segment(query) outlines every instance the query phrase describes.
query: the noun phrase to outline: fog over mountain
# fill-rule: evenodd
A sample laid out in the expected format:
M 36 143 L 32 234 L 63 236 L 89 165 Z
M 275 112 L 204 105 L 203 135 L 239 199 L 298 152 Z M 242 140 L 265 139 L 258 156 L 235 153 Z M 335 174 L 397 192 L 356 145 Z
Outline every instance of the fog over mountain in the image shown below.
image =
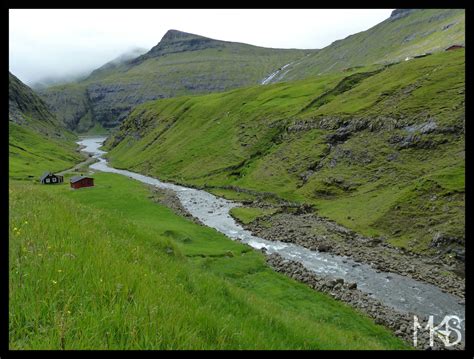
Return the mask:
M 264 47 L 285 48 L 322 48 L 337 40 L 357 32 L 365 30 L 389 17 L 392 9 L 219 9 L 73 9 L 14 9 L 9 11 L 9 50 L 10 71 L 30 86 L 40 87 L 51 83 L 59 83 L 83 76 L 87 76 L 91 71 L 135 48 L 152 49 L 169 29 L 176 29 L 220 40 L 241 42 Z
M 70 73 L 62 74 L 56 74 L 43 77 L 36 81 L 31 84 L 31 87 L 36 90 L 40 90 L 51 86 L 63 84 L 71 82 L 78 81 L 82 80 L 86 78 L 91 74 L 91 70 L 95 69 L 95 67 L 91 68 L 87 68 L 87 70 L 82 70 L 74 71 Z M 103 65 L 101 68 L 112 67 L 116 66 L 126 61 L 130 60 L 139 56 L 147 52 L 146 48 L 133 48 L 127 51 Z

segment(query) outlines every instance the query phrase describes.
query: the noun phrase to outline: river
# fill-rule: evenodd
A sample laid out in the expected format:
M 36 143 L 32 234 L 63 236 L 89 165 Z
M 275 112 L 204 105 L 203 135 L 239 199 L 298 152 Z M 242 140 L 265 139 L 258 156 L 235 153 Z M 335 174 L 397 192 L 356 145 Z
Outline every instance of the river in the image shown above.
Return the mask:
M 295 244 L 275 241 L 270 241 L 254 236 L 248 231 L 242 228 L 229 214 L 230 209 L 239 205 L 238 203 L 214 196 L 206 191 L 163 182 L 155 178 L 132 172 L 111 167 L 102 156 L 105 152 L 99 149 L 105 139 L 104 137 L 82 139 L 78 144 L 85 146 L 83 151 L 92 154 L 98 161 L 90 166 L 90 169 L 120 174 L 150 185 L 172 190 L 176 193 L 184 208 L 204 224 L 217 230 L 233 240 L 239 240 L 256 249 L 266 248 L 268 253 L 277 253 L 286 258 L 300 262 L 307 268 L 322 276 L 336 278 L 343 278 L 346 282 L 357 282 L 357 288 L 367 293 L 384 304 L 402 312 L 406 312 L 428 317 L 432 314 L 438 324 L 446 315 L 455 315 L 462 319 L 462 325 L 464 329 L 465 307 L 460 298 L 442 291 L 436 286 L 394 273 L 382 272 L 378 271 L 366 264 L 357 263 L 349 258 L 310 250 Z

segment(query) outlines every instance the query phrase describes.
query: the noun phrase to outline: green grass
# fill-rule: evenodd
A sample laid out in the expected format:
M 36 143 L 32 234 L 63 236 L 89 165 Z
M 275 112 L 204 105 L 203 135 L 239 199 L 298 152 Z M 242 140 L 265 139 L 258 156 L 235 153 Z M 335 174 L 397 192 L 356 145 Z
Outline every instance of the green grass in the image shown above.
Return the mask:
M 301 108 L 301 104 L 329 89 L 341 79 L 344 75 L 336 74 L 309 81 L 300 82 L 293 86 L 284 84 L 236 90 L 220 94 L 214 94 L 205 96 L 183 97 L 146 103 L 136 108 L 130 116 L 131 120 L 122 126 L 116 137 L 121 137 L 133 131 L 141 137 L 139 142 L 127 137 L 114 148 L 109 157 L 119 167 L 140 165 L 141 168 L 148 168 L 161 178 L 196 179 L 196 183 L 207 183 L 205 176 L 215 173 L 217 177 L 221 171 L 233 172 L 231 167 L 241 166 L 250 157 L 257 158 L 272 145 L 273 139 L 282 129 L 278 125 L 277 119 L 286 119 Z M 113 137 L 107 144 L 115 142 Z M 154 157 L 159 152 L 159 158 Z
M 430 241 L 436 231 L 464 239 L 464 91 L 465 51 L 439 53 L 390 66 L 379 72 L 364 68 L 321 76 L 308 80 L 235 90 L 225 93 L 161 100 L 140 105 L 107 141 L 108 157 L 114 166 L 148 174 L 155 177 L 213 189 L 213 193 L 237 200 L 250 200 L 257 197 L 272 194 L 288 201 L 313 204 L 321 214 L 365 235 L 382 235 L 393 243 L 419 252 L 430 251 Z M 400 149 L 392 140 L 397 137 L 406 139 L 409 134 L 416 136 L 415 146 Z M 331 145 L 328 138 L 344 127 L 349 127 L 349 137 Z M 217 190 L 221 187 L 251 189 L 253 198 L 242 198 L 231 190 Z M 415 190 L 419 179 L 433 181 L 438 185 L 424 191 Z M 435 121 L 439 133 L 421 133 L 419 128 L 430 121 Z M 435 194 L 438 199 L 425 204 Z
M 258 218 L 270 215 L 276 212 L 276 209 L 272 208 L 266 208 L 244 207 L 236 207 L 231 209 L 230 214 L 244 224 L 248 224 L 252 222 Z
M 208 228 L 199 226 L 174 214 L 167 208 L 151 202 L 147 186 L 118 175 L 95 173 L 96 187 L 74 191 L 66 184 L 55 186 L 43 186 L 11 181 L 9 187 L 10 207 L 9 220 L 10 240 L 9 321 L 10 349 L 396 349 L 409 348 L 386 330 L 347 306 L 273 271 L 265 265 L 263 255 Z
M 51 171 L 55 172 L 69 168 L 80 162 L 84 158 L 75 151 L 76 146 L 74 142 L 61 139 L 53 139 L 26 127 L 9 122 L 9 174 L 11 178 L 17 179 L 37 181 L 42 174 L 46 171 Z
M 207 188 L 206 190 L 210 193 L 211 193 L 217 196 L 225 198 L 230 200 L 241 201 L 252 201 L 256 199 L 256 196 L 250 193 L 243 192 L 239 192 L 235 190 L 230 189 L 218 188 Z

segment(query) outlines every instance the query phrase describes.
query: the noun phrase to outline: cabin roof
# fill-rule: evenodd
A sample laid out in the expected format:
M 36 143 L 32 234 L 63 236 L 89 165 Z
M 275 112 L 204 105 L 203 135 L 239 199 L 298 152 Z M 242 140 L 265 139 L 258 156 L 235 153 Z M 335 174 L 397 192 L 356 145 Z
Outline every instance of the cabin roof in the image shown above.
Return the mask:
M 58 175 L 53 173 L 50 171 L 46 171 L 46 173 L 45 171 L 41 177 L 40 176 L 40 181 L 43 181 L 46 177 L 50 176 L 54 176 L 58 178 L 63 178 L 63 176 L 62 175 Z
M 40 181 L 42 181 L 47 177 L 52 174 L 50 171 L 46 171 L 46 173 L 45 171 L 41 177 L 40 176 Z
M 72 178 L 71 176 L 70 182 L 73 183 L 77 182 L 83 179 L 90 178 L 88 179 L 92 179 L 92 177 L 84 176 L 73 176 Z

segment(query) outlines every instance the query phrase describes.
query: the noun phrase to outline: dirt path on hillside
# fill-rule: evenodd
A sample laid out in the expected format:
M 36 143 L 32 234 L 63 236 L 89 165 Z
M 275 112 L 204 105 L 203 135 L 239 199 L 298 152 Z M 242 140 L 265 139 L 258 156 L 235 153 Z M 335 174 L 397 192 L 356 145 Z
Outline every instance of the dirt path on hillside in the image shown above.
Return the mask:
M 64 175 L 65 173 L 76 172 L 82 167 L 88 166 L 93 163 L 98 161 L 96 160 L 98 159 L 91 157 L 90 157 L 85 160 L 86 161 L 81 162 L 73 167 L 62 171 L 57 173 L 59 175 Z

